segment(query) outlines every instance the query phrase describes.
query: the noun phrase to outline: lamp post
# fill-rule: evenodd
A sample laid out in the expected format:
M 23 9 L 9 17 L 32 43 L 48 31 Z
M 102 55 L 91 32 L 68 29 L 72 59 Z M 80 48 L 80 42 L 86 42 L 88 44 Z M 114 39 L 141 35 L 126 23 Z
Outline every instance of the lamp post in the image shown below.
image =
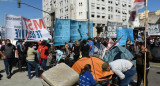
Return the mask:
M 89 0 L 87 0 L 88 12 L 88 36 L 90 39 L 90 9 L 89 6 L 90 8 L 89 4 Z

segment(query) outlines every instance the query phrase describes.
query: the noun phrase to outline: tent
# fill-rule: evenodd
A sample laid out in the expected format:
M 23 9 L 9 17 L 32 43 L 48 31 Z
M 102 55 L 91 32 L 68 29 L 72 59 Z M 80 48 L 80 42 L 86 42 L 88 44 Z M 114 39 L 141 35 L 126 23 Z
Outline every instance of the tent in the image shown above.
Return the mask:
M 125 48 L 120 46 L 116 46 L 109 51 L 110 52 L 105 53 L 105 57 L 104 55 L 103 61 L 107 62 L 111 62 L 117 59 L 125 59 L 130 60 L 128 59 L 134 58 L 131 52 Z M 136 61 L 134 60 L 132 62 L 136 67 Z
M 84 58 L 79 59 L 72 67 L 79 75 L 81 71 L 81 69 L 83 69 L 86 64 L 90 64 L 91 66 L 91 68 L 92 72 L 91 72 L 95 80 L 99 81 L 106 80 L 104 79 L 99 79 L 106 76 L 113 75 L 113 72 L 111 71 L 109 72 L 105 71 L 107 72 L 102 72 L 102 68 L 101 67 L 104 62 L 105 61 L 103 61 L 100 59 L 96 57 L 92 57 L 88 58 L 86 57 L 82 57 Z M 111 76 L 108 78 L 110 79 L 113 77 Z

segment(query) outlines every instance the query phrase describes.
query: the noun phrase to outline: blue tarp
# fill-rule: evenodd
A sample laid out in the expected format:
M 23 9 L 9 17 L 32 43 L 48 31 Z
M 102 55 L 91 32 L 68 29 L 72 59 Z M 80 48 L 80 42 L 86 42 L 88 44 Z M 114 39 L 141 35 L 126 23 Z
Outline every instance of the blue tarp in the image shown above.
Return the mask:
M 88 38 L 88 34 L 87 36 L 88 32 L 88 21 L 79 21 L 67 19 L 56 19 L 55 26 L 55 35 L 54 33 L 55 41 L 55 46 L 64 45 L 66 41 L 68 43 L 70 40 L 74 42 L 77 40 L 82 39 L 83 39 L 87 40 Z M 90 37 L 93 38 L 93 22 L 90 22 Z
M 56 23 L 55 21 L 56 24 L 55 25 L 54 36 L 55 34 L 54 38 L 55 46 L 64 45 L 65 45 L 65 42 L 69 42 L 70 38 L 70 20 L 64 19 L 56 19 Z
M 110 52 L 105 53 L 105 55 L 103 59 L 103 61 L 107 62 L 111 62 L 117 59 L 127 59 L 128 61 L 128 58 L 134 58 L 131 52 L 129 51 L 125 48 L 120 46 L 117 46 L 115 47 L 109 51 Z M 135 60 L 131 62 L 135 63 L 134 64 L 136 67 L 136 61 Z M 127 58 L 124 54 L 125 53 L 128 57 Z M 123 53 L 123 52 L 124 52 L 124 53 Z

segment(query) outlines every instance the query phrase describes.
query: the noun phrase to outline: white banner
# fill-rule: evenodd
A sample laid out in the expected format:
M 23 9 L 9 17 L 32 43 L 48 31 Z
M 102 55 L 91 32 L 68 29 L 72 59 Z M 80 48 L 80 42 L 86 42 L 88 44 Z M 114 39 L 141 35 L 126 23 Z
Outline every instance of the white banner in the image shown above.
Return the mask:
M 49 32 L 48 31 L 43 19 L 42 18 L 38 19 L 30 19 L 22 18 L 23 22 L 24 33 L 24 37 L 26 37 L 28 33 L 28 38 L 26 39 L 31 40 L 47 40 L 49 37 L 51 40 L 51 36 Z
M 15 40 L 22 39 L 22 17 L 20 16 L 8 15 L 7 13 L 5 20 L 6 35 L 6 38 L 11 40 Z
M 42 18 L 38 19 L 29 19 L 19 16 L 10 15 L 6 15 L 6 28 L 7 28 L 6 30 L 7 38 L 12 40 L 25 39 L 26 39 L 26 36 L 28 40 L 37 40 L 35 41 L 42 40 L 47 40 L 48 38 L 52 38 L 51 37 Z M 28 33 L 28 38 L 27 36 Z

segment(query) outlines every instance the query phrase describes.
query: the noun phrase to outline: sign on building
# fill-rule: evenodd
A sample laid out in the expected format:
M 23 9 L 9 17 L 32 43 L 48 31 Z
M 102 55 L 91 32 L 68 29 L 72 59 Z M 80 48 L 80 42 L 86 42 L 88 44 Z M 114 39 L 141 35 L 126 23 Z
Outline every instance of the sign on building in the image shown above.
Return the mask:
M 118 29 L 127 28 L 127 26 L 122 24 L 122 23 L 113 22 L 109 22 L 108 21 L 107 26 L 105 30 L 105 33 L 107 37 L 112 38 L 116 38 L 117 36 L 116 30 Z
M 160 24 L 148 24 L 148 29 L 147 27 L 148 35 L 160 35 Z

